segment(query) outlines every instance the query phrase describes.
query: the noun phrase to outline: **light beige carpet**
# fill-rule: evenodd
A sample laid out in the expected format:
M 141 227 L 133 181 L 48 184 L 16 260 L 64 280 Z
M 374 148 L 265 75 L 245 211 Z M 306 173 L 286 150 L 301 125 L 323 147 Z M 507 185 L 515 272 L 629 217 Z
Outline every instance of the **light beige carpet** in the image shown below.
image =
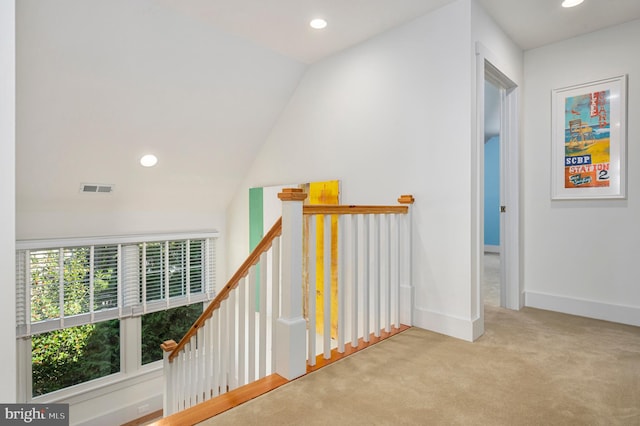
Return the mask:
M 203 425 L 477 425 L 640 425 L 640 328 L 527 308 L 517 312 L 495 307 L 486 307 L 486 334 L 473 344 L 414 328 L 330 366 L 308 375 L 203 423 Z
M 496 306 L 500 306 L 500 291 L 501 293 L 500 284 L 500 254 L 496 253 L 484 253 L 484 271 L 482 283 L 484 298 L 484 303 L 487 305 Z

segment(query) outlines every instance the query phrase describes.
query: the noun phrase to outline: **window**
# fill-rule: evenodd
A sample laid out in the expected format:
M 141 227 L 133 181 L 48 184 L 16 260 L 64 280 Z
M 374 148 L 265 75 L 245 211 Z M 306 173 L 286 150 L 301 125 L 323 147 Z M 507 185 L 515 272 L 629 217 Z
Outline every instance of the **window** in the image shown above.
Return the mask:
M 169 299 L 169 305 L 173 306 L 183 304 L 184 299 L 188 300 L 201 293 L 206 284 L 204 274 L 206 245 L 204 240 L 185 240 L 181 241 L 170 241 L 140 244 L 138 252 L 140 269 L 139 274 L 141 278 L 141 297 L 145 304 L 147 310 L 154 310 L 157 303 L 166 304 Z
M 120 372 L 120 320 L 110 320 L 97 323 L 57 330 L 32 336 L 32 396 L 36 397 L 47 393 Z
M 163 359 L 163 355 L 160 345 L 167 340 L 174 340 L 176 341 L 184 335 L 203 312 L 203 303 L 194 304 L 151 313 L 143 316 L 141 326 L 142 332 L 141 361 L 142 365 Z
M 30 343 L 20 347 L 21 373 L 25 382 L 24 401 L 121 372 L 125 375 L 134 373 L 144 365 L 163 358 L 158 345 L 168 339 L 179 340 L 203 310 L 203 303 L 214 298 L 215 256 L 215 233 L 189 235 L 155 236 L 144 238 L 123 237 L 91 240 L 17 242 L 17 338 Z M 126 363 L 120 359 L 123 350 L 141 353 L 137 365 L 124 368 Z M 132 342 L 131 333 L 136 333 L 137 348 L 125 347 L 124 342 Z

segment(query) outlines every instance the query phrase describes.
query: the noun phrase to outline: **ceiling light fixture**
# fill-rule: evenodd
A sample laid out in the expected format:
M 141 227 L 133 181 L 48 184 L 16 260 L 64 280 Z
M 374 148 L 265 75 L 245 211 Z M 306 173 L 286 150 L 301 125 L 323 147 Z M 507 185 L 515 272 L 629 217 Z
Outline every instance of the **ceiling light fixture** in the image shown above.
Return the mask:
M 140 164 L 144 167 L 152 167 L 156 165 L 158 161 L 157 157 L 152 154 L 148 154 L 143 156 L 140 160 Z
M 562 3 L 562 7 L 567 8 L 575 7 L 576 6 L 582 3 L 583 3 L 584 0 L 564 0 Z
M 327 21 L 321 18 L 318 18 L 311 20 L 309 24 L 312 28 L 317 29 L 322 29 L 326 28 L 327 24 Z

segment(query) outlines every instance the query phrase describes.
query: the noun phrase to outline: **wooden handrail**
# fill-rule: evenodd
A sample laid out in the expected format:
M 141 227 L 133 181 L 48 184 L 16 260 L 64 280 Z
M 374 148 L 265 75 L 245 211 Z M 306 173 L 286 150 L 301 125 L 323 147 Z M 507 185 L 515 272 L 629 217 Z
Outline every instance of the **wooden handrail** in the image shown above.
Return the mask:
M 348 205 L 303 205 L 303 214 L 308 215 L 320 214 L 333 215 L 358 214 L 408 214 L 408 206 L 404 205 L 394 206 L 370 206 Z
M 276 222 L 224 287 L 220 292 L 199 317 L 180 341 L 177 345 L 166 344 L 164 348 L 172 350 L 169 356 L 169 361 L 173 361 L 174 358 L 177 357 L 179 352 L 189 341 L 213 314 L 214 311 L 219 308 L 222 301 L 228 298 L 230 292 L 238 285 L 240 280 L 248 274 L 250 267 L 258 263 L 262 254 L 271 247 L 274 239 L 282 233 L 282 217 L 276 221 Z

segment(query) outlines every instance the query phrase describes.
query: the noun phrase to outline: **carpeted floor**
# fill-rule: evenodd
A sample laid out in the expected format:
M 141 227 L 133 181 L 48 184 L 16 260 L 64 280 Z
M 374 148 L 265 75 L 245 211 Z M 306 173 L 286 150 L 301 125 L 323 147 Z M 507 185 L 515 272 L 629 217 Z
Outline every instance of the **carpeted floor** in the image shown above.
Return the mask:
M 640 328 L 527 308 L 517 312 L 487 305 L 485 317 L 486 334 L 473 344 L 424 330 L 414 328 L 330 366 L 308 375 L 205 422 L 201 425 L 325 425 L 336 424 L 359 425 L 640 425 Z
M 501 263 L 500 254 L 496 253 L 484 253 L 484 271 L 482 283 L 485 304 L 493 306 L 500 306 L 500 261 Z

